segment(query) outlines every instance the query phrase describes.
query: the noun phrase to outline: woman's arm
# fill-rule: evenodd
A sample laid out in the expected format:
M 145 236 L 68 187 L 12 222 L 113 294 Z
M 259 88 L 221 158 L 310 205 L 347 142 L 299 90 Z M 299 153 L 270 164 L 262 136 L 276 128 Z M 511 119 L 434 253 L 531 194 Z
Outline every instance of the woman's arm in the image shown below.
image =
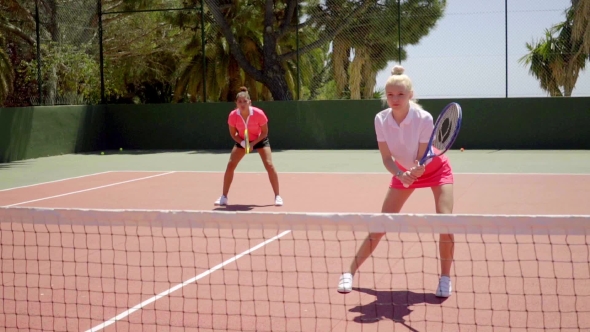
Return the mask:
M 401 181 L 406 184 L 410 185 L 417 178 L 408 171 L 402 172 L 394 161 L 388 147 L 386 142 L 378 142 L 378 146 L 382 157 L 383 164 L 387 170 Z
M 231 136 L 233 140 L 239 144 L 241 144 L 242 139 L 237 135 L 238 132 L 236 127 L 229 125 L 230 136 Z
M 422 158 L 426 151 L 428 146 L 428 143 L 434 127 L 433 120 L 430 115 L 426 120 L 427 122 L 423 124 L 420 134 L 419 145 L 417 154 L 415 160 L 417 161 L 411 171 L 414 176 L 419 177 L 424 173 L 425 169 L 425 165 L 419 166 L 418 163 Z
M 418 165 L 418 163 L 424 154 L 427 148 L 428 144 L 429 143 L 419 143 L 419 146 L 416 158 L 415 160 L 417 161 L 415 166 L 410 169 L 411 174 L 417 178 L 423 175 L 423 174 L 425 170 L 425 165 Z
M 429 143 L 419 143 L 419 145 L 417 155 L 415 160 L 421 161 L 420 160 L 424 154 L 427 148 L 428 144 Z
M 261 129 L 261 133 L 258 138 L 251 142 L 250 144 L 253 146 L 260 142 L 261 141 L 268 136 L 268 124 L 265 124 L 260 127 Z
M 382 159 L 383 164 L 388 171 L 395 176 L 401 171 L 397 166 L 394 161 L 388 147 L 386 142 L 378 142 L 378 145 L 379 149 Z

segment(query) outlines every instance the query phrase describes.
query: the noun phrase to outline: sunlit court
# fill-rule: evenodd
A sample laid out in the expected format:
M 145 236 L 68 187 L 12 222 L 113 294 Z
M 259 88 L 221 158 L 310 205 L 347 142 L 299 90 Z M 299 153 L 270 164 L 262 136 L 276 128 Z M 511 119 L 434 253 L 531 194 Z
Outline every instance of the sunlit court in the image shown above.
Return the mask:
M 236 173 L 228 206 L 213 206 L 223 180 L 223 171 L 170 170 L 191 160 L 214 169 L 215 155 L 204 153 L 177 153 L 133 155 L 114 150 L 104 155 L 54 157 L 29 167 L 50 167 L 52 163 L 70 164 L 72 160 L 92 159 L 114 169 L 0 190 L 2 257 L 2 321 L 6 329 L 75 331 L 228 330 L 366 331 L 381 330 L 582 330 L 590 326 L 590 280 L 588 264 L 588 207 L 585 195 L 590 184 L 590 174 L 575 171 L 576 163 L 568 173 L 544 172 L 541 166 L 528 173 L 498 172 L 468 172 L 468 164 L 495 154 L 491 151 L 452 152 L 449 157 L 455 161 L 455 214 L 447 216 L 434 214 L 430 189 L 416 189 L 400 215 L 385 216 L 378 213 L 391 176 L 386 173 L 357 170 L 359 163 L 351 163 L 348 171 L 324 171 L 320 165 L 336 159 L 342 162 L 351 155 L 378 157 L 372 152 L 324 152 L 332 156 L 317 161 L 318 172 L 294 171 L 293 157 L 301 160 L 319 156 L 321 152 L 277 152 L 276 168 L 288 168 L 280 174 L 284 206 L 273 206 L 272 191 L 257 156 L 249 156 Z M 353 292 L 344 295 L 337 292 L 338 278 L 370 230 L 388 231 L 385 238 L 357 274 Z M 437 233 L 455 233 L 454 292 L 450 298 L 438 298 L 434 294 L 440 270 Z M 494 152 L 499 160 L 511 153 Z M 159 170 L 144 168 L 148 157 L 150 166 Z M 128 169 L 132 164 L 139 165 L 137 170 Z M 523 157 L 536 152 L 520 152 Z
M 494 331 L 590 331 L 590 75 L 590 0 L 328 0 L 257 0 L 191 1 L 169 0 L 0 0 L 0 332 L 252 331 L 351 332 L 362 331 Z

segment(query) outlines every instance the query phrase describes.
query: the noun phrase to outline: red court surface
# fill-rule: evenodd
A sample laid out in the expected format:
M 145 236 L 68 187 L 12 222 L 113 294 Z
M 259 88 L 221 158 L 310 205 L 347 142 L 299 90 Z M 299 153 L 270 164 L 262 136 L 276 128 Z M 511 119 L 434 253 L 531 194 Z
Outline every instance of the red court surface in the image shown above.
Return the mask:
M 497 235 L 492 234 L 456 235 L 455 258 L 452 271 L 454 295 L 447 299 L 435 298 L 434 293 L 439 273 L 438 236 L 431 234 L 388 234 L 355 276 L 355 290 L 346 296 L 335 292 L 339 276 L 367 234 L 328 231 L 241 230 L 190 228 L 129 226 L 88 226 L 71 220 L 68 225 L 33 224 L 2 220 L 0 224 L 2 251 L 0 326 L 7 331 L 47 330 L 70 331 L 148 331 L 329 331 L 501 331 L 590 330 L 590 248 L 587 236 Z M 223 173 L 191 172 L 109 172 L 68 180 L 0 191 L 0 206 L 53 208 L 313 212 L 379 212 L 390 178 L 388 174 L 338 173 L 280 173 L 280 191 L 286 205 L 273 207 L 273 195 L 266 173 L 236 173 L 229 196 L 229 207 L 215 207 L 212 202 L 220 195 Z M 590 183 L 590 175 L 456 174 L 454 214 L 590 215 L 587 193 Z M 419 189 L 409 200 L 401 213 L 435 213 L 430 189 Z M 110 324 L 102 324 L 117 315 Z

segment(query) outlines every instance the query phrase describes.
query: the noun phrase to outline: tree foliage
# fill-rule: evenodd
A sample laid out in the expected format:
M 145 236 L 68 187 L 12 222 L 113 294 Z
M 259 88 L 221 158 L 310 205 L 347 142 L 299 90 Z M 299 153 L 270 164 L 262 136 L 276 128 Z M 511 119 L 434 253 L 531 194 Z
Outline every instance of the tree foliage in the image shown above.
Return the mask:
M 408 57 L 404 47 L 417 44 L 422 38 L 428 34 L 442 16 L 446 5 L 446 0 L 408 0 L 400 3 L 396 0 L 379 1 L 368 9 L 366 13 L 355 18 L 334 38 L 331 57 L 337 90 L 337 97 L 341 97 L 348 92 L 351 99 L 369 99 L 373 97 L 377 73 L 385 68 L 390 61 L 400 62 Z M 339 15 L 348 2 L 344 0 L 335 1 L 328 1 L 328 9 Z
M 519 60 L 523 64 L 529 66 L 529 73 L 538 80 L 541 88 L 551 96 L 571 96 L 580 73 L 585 69 L 589 54 L 585 52 L 584 41 L 580 36 L 573 33 L 577 8 L 575 5 L 565 11 L 566 18 L 565 21 L 545 30 L 545 37 L 535 42 L 526 44 L 529 53 Z
M 101 57 L 99 45 L 102 41 L 102 53 L 105 95 L 108 102 L 145 103 L 214 101 L 232 101 L 240 85 L 248 86 L 254 100 L 326 99 L 341 98 L 375 98 L 376 73 L 385 68 L 388 61 L 399 61 L 398 26 L 402 26 L 402 44 L 407 45 L 416 44 L 430 31 L 443 14 L 447 0 L 402 0 L 402 15 L 405 19 L 398 25 L 398 0 L 329 0 L 325 1 L 271 0 L 102 0 L 102 40 L 100 34 L 96 0 L 0 0 L 0 32 L 9 41 L 19 45 L 12 60 L 5 51 L 0 51 L 0 101 L 11 93 L 6 82 L 19 87 L 18 94 L 28 94 L 29 103 L 34 102 L 40 77 L 43 103 L 98 103 L 101 96 Z M 37 47 L 40 51 L 41 63 L 37 63 Z M 37 45 L 37 27 L 41 45 Z M 408 56 L 402 48 L 402 59 Z
M 572 0 L 573 17 L 572 18 L 573 21 L 572 26 L 572 39 L 575 40 L 581 41 L 582 45 L 582 51 L 587 54 L 590 54 L 590 0 Z
M 5 51 L 7 48 L 6 40 L 0 31 L 0 103 L 1 105 L 4 101 L 12 91 L 13 89 L 14 71 L 9 57 L 7 52 Z

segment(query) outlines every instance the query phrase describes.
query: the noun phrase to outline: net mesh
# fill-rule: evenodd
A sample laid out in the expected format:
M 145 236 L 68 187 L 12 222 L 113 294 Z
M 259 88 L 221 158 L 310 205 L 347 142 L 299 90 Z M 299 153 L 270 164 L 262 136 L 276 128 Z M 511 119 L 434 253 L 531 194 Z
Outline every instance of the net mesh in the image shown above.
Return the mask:
M 0 327 L 7 331 L 156 331 L 226 330 L 241 331 L 357 331 L 394 330 L 428 331 L 581 330 L 590 328 L 589 216 L 405 215 L 109 210 L 45 209 L 12 207 L 0 209 L 1 273 Z M 369 232 L 387 232 L 376 249 L 355 275 L 353 292 L 345 295 L 336 292 L 339 276 L 352 262 L 356 251 Z M 434 294 L 440 273 L 439 233 L 454 233 L 455 253 L 452 271 L 453 293 L 449 298 L 437 298 Z

